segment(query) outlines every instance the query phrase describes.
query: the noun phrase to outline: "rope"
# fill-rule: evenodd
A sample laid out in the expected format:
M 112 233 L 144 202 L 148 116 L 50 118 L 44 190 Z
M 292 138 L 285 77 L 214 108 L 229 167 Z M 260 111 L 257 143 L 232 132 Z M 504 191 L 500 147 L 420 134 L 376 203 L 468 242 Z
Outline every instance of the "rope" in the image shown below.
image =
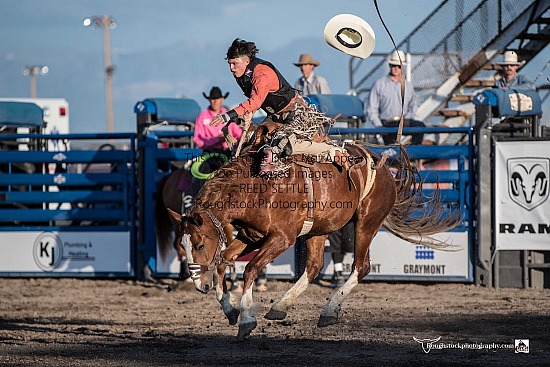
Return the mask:
M 402 104 L 400 120 L 396 141 L 395 145 L 400 145 L 401 138 L 404 121 L 404 103 L 405 85 L 403 61 L 400 56 L 398 52 L 397 55 L 400 61 L 401 67 L 401 76 L 400 80 L 401 88 L 401 104 Z M 384 28 L 389 36 L 392 43 L 397 52 L 398 50 L 394 40 L 381 15 L 378 5 L 377 0 L 374 0 L 374 4 L 378 15 Z
M 205 180 L 210 178 L 216 172 L 206 173 L 202 173 L 199 169 L 202 164 L 210 158 L 217 157 L 223 161 L 223 164 L 227 163 L 228 159 L 227 156 L 221 153 L 212 152 L 204 155 L 199 158 L 191 167 L 191 172 L 194 177 L 198 179 Z

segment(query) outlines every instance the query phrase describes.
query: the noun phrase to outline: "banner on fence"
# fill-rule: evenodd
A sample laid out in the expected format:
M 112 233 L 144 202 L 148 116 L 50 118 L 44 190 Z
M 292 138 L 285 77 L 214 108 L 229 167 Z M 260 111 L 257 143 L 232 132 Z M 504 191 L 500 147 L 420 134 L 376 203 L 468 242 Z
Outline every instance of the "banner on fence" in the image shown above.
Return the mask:
M 550 190 L 549 186 L 550 168 L 550 141 L 514 141 L 500 142 L 496 141 L 495 146 L 495 206 L 493 230 L 495 234 L 496 250 L 550 250 Z
M 373 240 L 370 251 L 371 272 L 366 278 L 381 279 L 424 279 L 428 280 L 445 279 L 467 280 L 470 276 L 470 268 L 468 238 L 468 232 L 447 232 L 435 236 L 453 245 L 444 250 L 436 250 L 420 245 L 416 245 L 400 239 L 385 231 L 380 231 Z M 333 265 L 330 254 L 325 253 L 325 266 L 322 272 L 326 277 L 333 274 Z M 352 254 L 346 254 L 343 264 L 345 276 L 350 273 L 353 260 Z
M 1 232 L 0 251 L 4 255 L 0 257 L 0 265 L 1 273 L 42 273 L 53 276 L 66 275 L 95 275 L 100 274 L 111 275 L 131 275 L 131 261 L 130 234 L 126 232 Z

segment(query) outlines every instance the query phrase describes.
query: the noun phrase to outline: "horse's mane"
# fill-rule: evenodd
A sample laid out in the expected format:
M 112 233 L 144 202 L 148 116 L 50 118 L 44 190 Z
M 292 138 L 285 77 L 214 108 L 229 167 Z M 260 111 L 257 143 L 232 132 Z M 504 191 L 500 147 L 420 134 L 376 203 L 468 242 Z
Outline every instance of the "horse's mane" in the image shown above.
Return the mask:
M 243 177 L 253 177 L 252 168 L 252 154 L 244 154 L 237 158 L 232 158 L 214 173 L 212 177 L 207 180 L 195 198 L 195 204 L 206 209 L 214 203 L 225 201 L 232 197 L 236 197 L 240 191 L 240 186 Z

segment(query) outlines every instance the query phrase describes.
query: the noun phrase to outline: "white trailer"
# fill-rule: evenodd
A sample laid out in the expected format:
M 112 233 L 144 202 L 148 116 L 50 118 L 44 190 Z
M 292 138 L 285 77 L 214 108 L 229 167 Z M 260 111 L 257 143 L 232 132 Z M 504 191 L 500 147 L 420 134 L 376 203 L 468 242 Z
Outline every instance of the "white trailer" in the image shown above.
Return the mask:
M 69 120 L 69 104 L 67 100 L 63 98 L 10 98 L 2 97 L 0 101 L 9 102 L 24 102 L 33 103 L 39 106 L 44 111 L 44 121 L 46 124 L 44 131 L 45 134 L 68 134 L 70 129 Z M 70 149 L 63 142 L 56 140 L 50 140 L 48 146 L 48 150 L 53 151 L 61 151 Z M 25 131 L 23 129 L 18 133 L 26 133 L 29 131 Z

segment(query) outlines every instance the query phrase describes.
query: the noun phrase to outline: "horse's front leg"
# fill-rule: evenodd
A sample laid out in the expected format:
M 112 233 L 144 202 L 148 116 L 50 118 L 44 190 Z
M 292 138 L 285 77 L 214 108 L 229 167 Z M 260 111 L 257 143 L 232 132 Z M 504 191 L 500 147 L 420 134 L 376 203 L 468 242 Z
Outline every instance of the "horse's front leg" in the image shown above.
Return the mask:
M 294 304 L 298 296 L 300 296 L 307 288 L 310 282 L 316 278 L 323 265 L 324 240 L 329 236 L 325 235 L 326 236 L 317 236 L 308 238 L 306 242 L 307 246 L 307 255 L 305 271 L 299 279 L 283 296 L 280 300 L 273 304 L 270 310 L 265 316 L 266 319 L 273 320 L 283 320 L 287 315 L 288 311 Z
M 248 336 L 257 326 L 256 316 L 254 310 L 254 304 L 252 294 L 253 282 L 260 271 L 277 257 L 294 244 L 295 237 L 291 238 L 283 233 L 278 232 L 268 235 L 264 244 L 253 259 L 247 265 L 243 274 L 243 295 L 240 302 L 240 314 L 238 338 L 242 338 Z
M 230 325 L 234 325 L 238 322 L 239 311 L 230 301 L 231 295 L 228 290 L 227 285 L 225 280 L 226 264 L 222 263 L 216 269 L 216 297 L 221 306 L 224 313 L 228 319 Z M 235 239 L 222 253 L 222 258 L 228 261 L 234 261 L 246 246 L 242 241 Z
M 231 296 L 228 290 L 225 279 L 226 264 L 220 264 L 216 270 L 216 286 L 216 297 L 222 308 L 222 309 L 228 320 L 230 325 L 235 325 L 238 320 L 239 312 L 238 308 L 234 307 L 230 300 Z

